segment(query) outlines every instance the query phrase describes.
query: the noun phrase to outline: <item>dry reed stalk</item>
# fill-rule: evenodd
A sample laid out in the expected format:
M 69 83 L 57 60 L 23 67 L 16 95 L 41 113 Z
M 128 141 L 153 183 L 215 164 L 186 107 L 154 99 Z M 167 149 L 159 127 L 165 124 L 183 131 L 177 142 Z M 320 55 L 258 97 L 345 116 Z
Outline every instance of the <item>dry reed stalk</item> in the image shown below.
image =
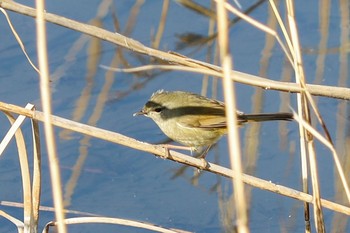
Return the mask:
M 199 14 L 207 17 L 211 19 L 217 20 L 217 16 L 216 12 L 201 5 L 195 2 L 186 0 L 177 0 L 175 1 L 187 8 Z
M 340 162 L 338 154 L 335 149 L 333 144 L 326 138 L 323 136 L 316 130 L 307 122 L 305 121 L 297 115 L 294 116 L 298 123 L 300 124 L 310 133 L 315 137 L 324 145 L 329 148 L 332 153 L 333 157 L 333 159 L 335 162 L 336 167 L 341 179 L 342 184 L 348 198 L 348 186 L 346 185 L 344 185 L 344 183 L 347 184 L 347 180 L 342 168 L 341 162 Z
M 56 116 L 51 115 L 52 124 L 58 127 L 70 130 L 114 143 L 122 145 L 131 148 L 147 152 L 151 154 L 197 168 L 203 168 L 203 164 L 202 160 L 171 150 L 167 154 L 167 150 L 161 145 L 155 145 L 139 141 L 120 134 L 99 128 L 76 122 Z M 243 175 L 243 182 L 253 186 L 302 201 L 312 202 L 312 196 L 284 186 L 275 184 L 270 181 L 268 181 L 244 174 Z M 0 102 L 0 110 L 16 113 L 43 122 L 44 120 L 44 114 L 39 111 L 33 111 L 17 106 Z M 232 170 L 209 162 L 209 167 L 203 169 L 209 172 L 234 179 Z M 321 199 L 322 206 L 329 209 L 345 214 L 350 215 L 350 208 L 327 200 Z
M 302 60 L 300 50 L 301 52 L 299 41 L 298 33 L 295 20 L 294 10 L 294 6 L 292 1 L 287 1 L 287 8 L 289 27 L 291 31 L 291 38 L 295 56 L 295 64 L 294 66 L 296 70 L 296 82 L 300 84 L 300 86 L 304 88 L 305 92 L 298 94 L 298 108 L 299 114 L 306 120 L 304 121 L 310 122 L 310 113 L 309 106 L 307 101 L 309 101 L 320 121 L 323 122 L 318 111 L 316 106 L 313 101 L 310 95 L 305 87 L 305 77 L 304 73 Z M 307 152 L 302 154 L 305 158 L 301 159 L 305 161 L 307 154 L 310 166 L 311 178 L 314 200 L 313 199 L 314 209 L 314 213 L 315 225 L 317 232 L 325 232 L 325 228 L 322 209 L 321 204 L 321 197 L 318 178 L 318 173 L 316 157 L 313 136 L 311 136 L 310 132 L 305 129 L 304 126 L 299 124 L 301 139 L 302 152 Z M 310 232 L 309 218 L 306 218 L 307 223 L 306 226 L 306 230 Z M 309 209 L 306 205 L 305 212 L 307 217 Z M 307 181 L 304 179 L 303 184 L 305 184 L 305 189 L 307 189 Z M 307 176 L 307 173 L 305 170 L 303 176 L 306 180 Z M 326 130 L 327 135 L 329 137 L 328 130 Z
M 20 115 L 16 120 L 12 115 L 12 114 L 8 112 L 4 112 L 8 119 L 12 125 L 1 144 L 1 148 L 5 148 L 12 137 L 15 136 L 19 159 L 21 171 L 22 184 L 23 196 L 23 208 L 24 214 L 23 212 L 24 217 L 23 218 L 24 232 L 33 232 L 38 227 L 33 225 L 33 211 L 31 185 L 29 168 L 27 152 L 26 150 L 24 137 L 20 128 L 21 124 L 22 124 L 26 117 Z M 32 110 L 31 109 L 34 105 L 28 104 L 26 109 Z
M 218 44 L 220 57 L 223 73 L 223 83 L 224 97 L 226 109 L 225 109 L 227 121 L 228 136 L 229 156 L 232 169 L 235 177 L 232 181 L 234 192 L 234 207 L 236 211 L 236 220 L 238 233 L 249 233 L 248 221 L 247 206 L 245 196 L 244 185 L 242 177 L 243 172 L 241 158 L 241 148 L 238 131 L 237 114 L 234 84 L 231 79 L 232 65 L 232 59 L 229 52 L 228 25 L 228 16 L 224 4 L 225 4 L 224 0 L 216 0 L 218 36 Z
M 215 49 L 219 46 L 215 43 L 212 40 L 207 42 L 207 46 L 206 61 L 208 63 L 218 64 L 219 57 L 218 52 L 219 51 Z M 209 85 L 209 75 L 205 74 L 203 74 L 201 92 L 200 90 L 201 95 L 206 96 L 207 96 L 207 93 Z M 215 32 L 216 18 L 214 18 L 210 17 L 209 21 L 208 30 L 208 37 L 214 34 Z M 218 80 L 215 78 L 213 78 L 211 88 L 211 97 L 215 99 L 217 98 L 217 90 Z M 210 9 L 213 10 L 215 6 L 215 2 L 211 1 Z M 212 59 L 212 54 L 214 54 L 214 56 Z
M 46 21 L 60 25 L 101 39 L 118 45 L 138 53 L 144 54 L 164 60 L 174 64 L 178 64 L 182 65 L 184 69 L 189 68 L 196 68 L 204 73 L 209 73 L 213 70 L 222 72 L 220 67 L 193 59 L 191 59 L 185 56 L 153 49 L 143 45 L 139 42 L 117 33 L 113 33 L 100 28 L 82 23 L 49 13 L 45 13 L 45 17 Z M 244 73 L 237 71 L 233 71 L 234 75 L 233 79 L 238 82 L 263 88 L 267 90 L 276 90 L 297 93 L 304 91 L 296 83 L 282 82 L 275 81 L 268 79 Z M 314 95 L 350 100 L 350 88 L 340 87 L 308 84 L 306 86 L 311 94 Z M 33 17 L 35 17 L 36 14 L 34 9 L 8 0 L 0 0 L 0 7 L 19 13 Z
M 276 81 L 245 73 L 237 71 L 232 71 L 231 79 L 236 82 L 257 87 L 260 87 L 266 90 L 270 90 L 283 91 L 290 93 L 299 93 L 304 90 L 297 84 L 293 82 L 286 82 Z M 201 62 L 197 61 L 195 63 L 199 63 L 203 64 L 203 67 L 199 68 L 188 67 L 173 65 L 148 65 L 131 68 L 118 68 L 101 65 L 101 68 L 118 72 L 128 72 L 132 73 L 156 69 L 171 70 L 178 70 L 198 73 L 210 75 L 216 77 L 223 78 L 222 71 L 219 67 Z M 350 99 L 350 88 L 340 87 L 326 86 L 322 85 L 306 84 L 306 87 L 311 95 L 322 96 L 331 98 L 346 99 Z M 204 65 L 208 66 L 204 69 Z
M 19 45 L 22 51 L 27 59 L 29 63 L 38 74 L 40 72 L 31 60 L 28 55 L 26 51 L 25 47 L 20 38 L 18 34 L 13 26 L 9 17 L 7 13 L 4 9 L 0 7 L 0 11 L 4 14 L 8 24 Z
M 308 102 L 311 106 L 319 121 L 325 133 L 326 138 L 329 143 L 322 143 L 330 148 L 329 144 L 331 145 L 331 149 L 334 161 L 342 183 L 344 189 L 347 196 L 349 203 L 350 201 L 350 191 L 346 177 L 340 162 L 339 157 L 336 152 L 329 133 L 327 128 L 322 118 L 314 101 L 311 96 L 310 88 L 305 82 L 303 78 L 297 78 L 299 85 L 305 90 L 299 93 L 302 93 L 305 95 L 304 98 L 307 98 Z M 289 36 L 286 32 L 284 25 L 281 22 L 281 28 L 282 28 L 291 51 L 295 51 L 297 52 L 292 54 L 296 60 L 296 64 L 299 66 L 294 65 L 295 69 L 300 70 L 302 62 L 301 60 L 300 49 L 294 47 Z M 292 39 L 298 43 L 298 37 L 296 34 L 296 28 L 295 23 L 294 16 L 293 14 L 291 18 L 290 16 L 290 21 L 293 31 L 292 35 Z M 302 167 L 305 174 L 307 173 L 306 168 L 306 156 L 302 156 L 302 160 L 304 165 Z M 275 11 L 276 17 L 280 19 L 280 17 L 277 10 Z M 277 8 L 274 5 L 273 1 L 270 1 L 272 7 L 275 9 Z M 304 179 L 304 183 L 307 183 L 306 177 L 308 176 L 306 175 L 303 175 Z M 300 112 L 308 113 L 308 110 L 303 110 Z M 315 160 L 313 160 L 313 168 L 316 165 Z M 289 2 L 289 5 L 292 5 L 292 2 Z M 299 73 L 297 71 L 297 76 Z M 300 132 L 303 134 L 305 132 Z M 301 74 L 303 75 L 303 71 Z M 305 138 L 305 136 L 302 137 Z M 298 105 L 301 106 L 303 105 Z
M 290 57 L 290 53 L 284 45 L 282 41 L 278 35 L 276 31 L 275 31 L 263 24 L 258 21 L 255 20 L 247 15 L 242 13 L 238 10 L 233 7 L 228 3 L 225 3 L 225 8 L 230 11 L 234 14 L 236 15 L 247 22 L 251 25 L 257 28 L 266 33 L 271 35 L 276 38 L 276 39 L 284 52 L 290 63 L 293 64 L 293 60 L 291 56 Z
M 10 221 L 15 225 L 16 225 L 18 233 L 23 233 L 24 231 L 24 223 L 21 221 L 17 219 L 12 216 L 1 210 L 0 211 L 0 216 L 1 216 Z
M 290 52 L 293 58 L 292 65 L 294 69 L 296 78 L 296 84 L 302 88 L 300 84 L 299 72 L 298 71 L 297 61 L 295 49 L 289 34 L 274 3 L 274 1 L 270 0 L 270 5 L 273 10 L 278 21 L 283 34 L 288 46 Z M 305 139 L 305 132 L 303 128 L 299 126 L 299 136 L 300 146 L 301 168 L 302 172 L 301 176 L 302 178 L 302 182 L 303 192 L 309 193 L 308 182 L 307 149 Z M 311 229 L 310 218 L 309 207 L 309 203 L 304 202 L 304 211 L 305 231 L 309 233 Z M 299 92 L 301 93 L 297 93 L 297 97 L 298 111 L 302 115 L 304 103 L 305 105 L 304 91 Z M 291 25 L 291 30 L 296 31 L 296 28 Z M 295 22 L 290 20 L 289 23 L 293 23 Z M 289 32 L 295 36 L 293 32 Z
M 154 38 L 152 41 L 152 47 L 158 49 L 160 44 L 160 42 L 164 32 L 166 20 L 167 14 L 168 14 L 169 6 L 170 1 L 168 0 L 164 0 L 163 3 L 163 5 L 161 15 L 159 22 L 158 29 Z
M 341 157 L 339 162 L 344 169 L 345 174 L 349 174 L 350 162 L 350 148 L 348 120 L 345 116 L 348 114 L 348 103 L 344 101 L 339 103 L 335 120 L 336 124 L 335 147 Z M 342 86 L 346 86 L 348 81 L 349 74 L 348 61 L 348 50 L 344 49 L 348 43 L 349 39 L 349 21 L 350 9 L 347 1 L 340 1 L 339 10 L 340 24 L 339 22 L 340 34 L 340 45 L 338 61 L 339 59 L 339 79 L 337 85 Z M 331 25 L 329 19 L 332 2 L 324 1 L 320 7 L 321 19 L 325 19 L 321 25 L 325 25 L 320 30 L 323 37 L 332 38 L 331 29 Z M 346 232 L 348 225 L 348 217 L 337 213 L 333 216 L 332 226 L 336 226 L 338 232 Z M 341 190 L 342 183 L 335 179 L 334 186 L 334 193 L 335 191 L 334 199 L 340 202 L 345 203 L 349 201 L 347 196 Z M 324 42 L 326 48 L 328 47 L 328 43 Z M 326 60 L 325 66 L 329 65 L 327 60 Z M 332 173 L 336 174 L 337 170 Z
M 151 230 L 156 232 L 173 233 L 177 233 L 181 232 L 186 233 L 190 233 L 190 232 L 182 230 L 174 229 L 168 229 L 158 226 L 157 226 L 147 223 L 137 221 L 118 218 L 102 217 L 77 217 L 75 218 L 70 218 L 64 219 L 65 224 L 69 225 L 76 224 L 85 224 L 98 223 L 111 224 L 115 224 L 134 227 L 139 228 Z M 43 230 L 43 232 L 49 232 L 49 228 L 52 226 L 57 226 L 57 222 L 50 222 L 48 223 L 47 223 Z
M 79 211 L 73 210 L 69 210 L 65 209 L 64 212 L 67 214 L 73 214 L 77 215 L 86 216 L 103 217 L 100 215 L 88 212 Z M 3 206 L 14 207 L 19 208 L 23 208 L 23 203 L 14 202 L 10 201 L 0 201 L 0 205 Z M 39 210 L 42 211 L 50 212 L 54 212 L 56 210 L 52 207 L 46 206 L 41 206 L 43 205 L 39 206 Z
M 41 100 L 43 108 L 44 116 L 44 124 L 45 136 L 47 148 L 51 178 L 51 183 L 53 195 L 53 199 L 55 210 L 55 214 L 58 224 L 58 233 L 66 233 L 66 227 L 64 221 L 63 201 L 62 197 L 61 182 L 59 167 L 59 164 L 56 152 L 56 147 L 55 140 L 51 118 L 51 96 L 49 84 L 49 73 L 48 64 L 47 49 L 46 32 L 44 12 L 45 11 L 44 0 L 36 0 L 36 13 L 37 17 L 36 21 L 37 35 L 37 49 L 39 65 L 40 75 L 40 88 Z
M 41 195 L 41 152 L 40 135 L 38 121 L 31 119 L 32 130 L 33 146 L 33 169 L 32 190 L 32 196 L 33 218 L 33 225 L 37 227 L 38 226 L 39 216 L 40 203 Z
M 285 33 L 285 37 L 287 38 L 291 37 L 290 51 L 293 55 L 293 65 L 295 73 L 295 82 L 302 87 L 304 83 L 304 75 L 300 53 L 299 43 L 297 31 L 294 19 L 294 11 L 293 7 L 290 2 L 287 2 L 287 15 L 290 31 L 290 35 Z M 302 172 L 301 176 L 302 178 L 302 182 L 303 192 L 309 193 L 308 170 L 308 166 L 310 161 L 310 167 L 312 167 L 311 164 L 315 164 L 313 152 L 313 150 L 307 150 L 312 148 L 307 146 L 310 144 L 312 139 L 302 125 L 299 124 L 299 130 L 300 152 Z M 304 91 L 297 94 L 297 102 L 298 114 L 304 119 L 310 122 L 309 111 L 308 105 L 305 94 L 305 91 Z M 309 203 L 304 202 L 304 210 L 305 232 L 311 232 L 310 213 Z M 318 194 L 314 197 L 317 197 L 320 194 L 318 189 L 313 192 Z M 315 222 L 318 226 L 317 216 L 315 216 Z M 311 170 L 311 174 L 315 172 L 312 168 Z M 320 209 L 316 204 L 315 209 Z M 315 201 L 315 198 L 312 200 Z
M 45 19 L 49 22 L 57 24 L 101 39 L 118 45 L 138 53 L 144 54 L 164 60 L 174 64 L 179 64 L 185 67 L 182 68 L 196 68 L 200 70 L 204 73 L 209 73 L 213 70 L 222 72 L 220 67 L 193 59 L 191 59 L 185 56 L 153 49 L 143 45 L 139 42 L 117 33 L 113 33 L 100 28 L 82 23 L 49 13 L 45 13 Z M 296 83 L 280 82 L 252 75 L 233 70 L 234 75 L 233 79 L 238 82 L 263 88 L 267 90 L 276 90 L 297 93 L 304 91 Z M 305 84 L 310 94 L 334 98 L 350 100 L 350 89 L 345 87 L 340 87 L 319 85 Z M 33 17 L 35 17 L 36 14 L 34 9 L 8 0 L 0 0 L 0 7 L 16 12 Z

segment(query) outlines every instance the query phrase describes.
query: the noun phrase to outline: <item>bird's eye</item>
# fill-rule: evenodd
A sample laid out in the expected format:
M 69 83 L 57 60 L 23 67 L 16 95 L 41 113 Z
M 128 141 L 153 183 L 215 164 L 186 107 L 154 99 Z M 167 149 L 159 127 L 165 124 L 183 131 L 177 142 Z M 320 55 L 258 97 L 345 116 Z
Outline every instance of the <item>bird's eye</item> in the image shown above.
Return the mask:
M 164 109 L 162 107 L 158 107 L 153 110 L 158 113 L 162 111 Z

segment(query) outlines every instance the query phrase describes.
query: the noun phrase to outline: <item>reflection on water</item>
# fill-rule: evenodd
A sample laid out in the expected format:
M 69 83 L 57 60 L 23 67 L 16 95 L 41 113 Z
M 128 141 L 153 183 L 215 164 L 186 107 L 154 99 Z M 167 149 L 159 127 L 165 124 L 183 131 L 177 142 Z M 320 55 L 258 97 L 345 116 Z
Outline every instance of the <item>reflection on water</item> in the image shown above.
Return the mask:
M 57 129 L 58 150 L 62 173 L 65 208 L 108 216 L 133 219 L 195 232 L 231 232 L 235 230 L 235 213 L 231 183 L 225 178 L 165 160 L 158 159 L 146 153 L 129 149 L 67 130 Z M 95 38 L 89 37 L 55 25 L 48 24 L 49 51 L 54 113 L 73 120 L 117 132 L 151 143 L 162 143 L 167 139 L 150 120 L 133 118 L 132 113 L 140 109 L 151 93 L 159 89 L 191 91 L 222 100 L 221 81 L 216 78 L 178 71 L 156 70 L 129 73 L 115 72 L 99 68 L 101 64 L 112 67 L 127 68 L 150 64 L 165 64 L 162 60 L 135 53 Z M 51 2 L 47 10 L 125 35 L 160 50 L 176 52 L 192 58 L 214 64 L 218 63 L 216 46 L 215 5 L 206 2 L 201 6 L 188 6 L 175 1 L 163 1 L 163 5 L 153 1 L 105 1 L 94 3 L 78 1 L 84 10 L 77 11 L 69 2 Z M 302 3 L 302 8 L 296 3 L 297 20 L 302 47 L 305 73 L 309 83 L 348 87 L 348 54 L 349 2 L 343 1 L 331 8 L 324 0 L 317 6 L 307 1 Z M 245 173 L 301 191 L 301 176 L 298 128 L 296 123 L 273 122 L 260 124 L 250 124 L 240 129 Z M 294 81 L 293 71 L 275 37 L 266 34 L 231 15 L 230 34 L 234 66 L 237 70 L 279 81 Z M 251 232 L 299 232 L 304 229 L 303 206 L 301 202 L 246 185 Z M 38 100 L 38 81 L 35 72 L 30 69 L 4 21 L 1 21 L 3 33 L 0 49 L 3 62 L 0 66 L 0 76 L 2 101 L 22 105 Z M 239 109 L 247 113 L 289 111 L 296 108 L 296 95 L 237 84 L 237 96 Z M 349 143 L 348 106 L 346 101 L 313 97 L 328 127 L 344 168 L 349 169 L 348 148 Z M 330 152 L 320 144 L 316 144 L 322 197 L 346 205 L 346 197 L 336 171 L 333 175 L 333 163 Z M 15 164 L 16 148 L 10 147 L 0 159 L 3 186 L 18 193 L 19 178 L 12 180 L 7 177 L 19 177 L 18 167 L 8 168 Z M 265 1 L 247 1 L 243 10 L 275 31 L 280 31 L 275 17 Z M 34 29 L 34 19 L 20 24 L 26 16 L 15 14 L 9 14 L 31 57 L 35 57 L 35 44 L 30 42 L 33 36 L 27 31 L 29 26 Z M 212 149 L 207 157 L 208 161 L 228 167 L 227 145 L 225 137 Z M 349 231 L 346 216 L 326 210 L 325 221 L 326 228 L 344 232 Z M 49 176 L 43 182 L 42 205 L 52 206 Z M 7 191 L 0 193 L 0 200 L 21 202 L 21 198 Z M 41 227 L 53 217 L 52 213 L 42 212 Z M 0 220 L 0 230 L 8 230 L 9 223 Z M 44 157 L 43 174 L 49 174 L 47 163 Z M 22 215 L 21 208 L 10 213 L 16 216 Z M 0 124 L 3 133 L 8 130 L 8 125 Z M 279 7 L 283 15 L 285 6 L 281 3 Z

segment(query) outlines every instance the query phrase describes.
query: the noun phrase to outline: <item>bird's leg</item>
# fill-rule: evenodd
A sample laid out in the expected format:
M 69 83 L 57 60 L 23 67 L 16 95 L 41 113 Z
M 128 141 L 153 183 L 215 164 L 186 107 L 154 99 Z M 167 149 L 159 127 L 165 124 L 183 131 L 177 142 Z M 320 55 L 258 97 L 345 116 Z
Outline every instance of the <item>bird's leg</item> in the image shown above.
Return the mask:
M 160 156 L 165 159 L 170 157 L 170 155 L 169 150 L 172 149 L 184 150 L 191 151 L 191 155 L 192 153 L 192 149 L 191 147 L 183 146 L 176 145 L 166 144 L 161 144 L 161 145 L 165 150 L 165 156 Z
M 209 146 L 200 154 L 198 158 L 202 160 L 203 164 L 202 169 L 204 169 L 209 168 L 209 164 L 206 160 L 205 158 L 209 151 L 212 145 Z
M 203 152 L 202 151 L 199 157 L 198 158 L 206 160 L 205 159 L 205 158 L 211 148 L 212 145 L 208 146 Z
M 162 144 L 163 148 L 166 150 L 164 158 L 169 158 L 170 156 L 169 150 L 171 149 L 175 149 L 191 151 L 191 156 L 194 150 L 195 152 L 198 148 L 191 147 L 185 146 L 176 145 L 168 144 Z M 203 161 L 203 164 L 200 169 L 205 169 L 209 167 L 209 165 L 205 158 L 211 147 L 211 145 L 210 145 L 197 157 Z

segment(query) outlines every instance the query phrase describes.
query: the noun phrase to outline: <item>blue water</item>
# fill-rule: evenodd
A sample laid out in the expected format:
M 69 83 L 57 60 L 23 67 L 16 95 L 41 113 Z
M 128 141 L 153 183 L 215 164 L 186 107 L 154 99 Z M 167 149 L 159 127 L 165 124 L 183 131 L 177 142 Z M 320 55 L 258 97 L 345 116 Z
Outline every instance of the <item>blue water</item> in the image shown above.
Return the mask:
M 64 130 L 56 128 L 57 150 L 61 167 L 62 187 L 67 209 L 87 212 L 105 216 L 129 219 L 146 222 L 170 228 L 176 228 L 195 232 L 232 232 L 235 222 L 232 216 L 226 231 L 224 220 L 225 213 L 234 211 L 234 206 L 228 202 L 232 193 L 231 183 L 228 179 L 202 171 L 198 179 L 193 178 L 199 173 L 194 168 L 188 168 L 174 178 L 183 165 L 158 158 L 150 154 Z M 202 75 L 177 71 L 169 72 L 152 71 L 159 74 L 151 79 L 132 74 L 118 73 L 111 79 L 106 78 L 106 70 L 98 67 L 91 77 L 86 63 L 92 55 L 87 51 L 91 37 L 83 38 L 80 33 L 52 24 L 47 24 L 49 64 L 53 80 L 51 84 L 53 113 L 59 116 L 124 134 L 137 139 L 152 143 L 162 143 L 166 138 L 151 120 L 143 117 L 133 118 L 132 114 L 140 109 L 152 93 L 158 89 L 191 91 L 200 94 L 202 82 Z M 243 157 L 246 173 L 301 191 L 298 127 L 294 122 L 285 123 L 282 131 L 278 122 L 262 123 L 260 133 L 247 136 L 250 125 L 240 128 Z M 3 16 L 0 22 L 1 33 L 0 54 L 0 101 L 23 106 L 29 102 L 34 103 L 41 110 L 38 76 L 25 59 Z M 252 232 L 299 232 L 303 230 L 303 206 L 301 202 L 262 190 L 246 186 L 249 190 L 249 225 Z M 244 22 L 238 22 L 230 31 L 234 66 L 237 70 L 278 80 L 282 79 L 282 71 L 286 63 L 281 49 L 276 43 L 272 50 L 267 68 L 263 70 L 262 59 L 266 38 L 265 34 Z M 308 1 L 299 6 L 296 1 L 296 8 L 301 41 L 304 51 L 304 64 L 306 76 L 310 83 L 314 81 L 317 66 L 318 48 L 320 37 L 318 6 Z M 189 10 L 174 2 L 170 2 L 165 31 L 159 49 L 166 51 L 175 50 L 179 34 L 191 32 L 206 36 L 208 29 L 208 19 Z M 22 202 L 21 180 L 15 143 L 13 141 L 0 159 L 1 201 Z M 134 27 L 129 36 L 149 46 L 151 42 L 151 37 L 157 29 L 162 6 L 160 1 L 145 1 L 136 18 Z M 245 112 L 256 111 L 256 100 L 263 100 L 259 111 L 266 112 L 280 111 L 280 93 L 273 91 L 262 91 L 262 96 L 254 96 L 259 89 L 237 83 L 236 88 L 239 109 Z M 101 1 L 48 1 L 47 11 L 87 23 L 96 17 Z M 338 177 L 334 175 L 331 154 L 321 143 L 316 143 L 319 164 L 321 191 L 325 198 L 339 202 L 334 196 L 334 184 Z M 35 22 L 32 18 L 9 12 L 12 21 L 25 45 L 30 57 L 37 63 L 36 53 Z M 345 101 L 323 98 L 319 98 L 318 106 L 334 139 L 338 131 L 336 117 L 346 120 L 349 113 L 337 111 L 340 103 L 347 105 Z M 112 9 L 114 11 L 123 35 L 134 1 L 115 1 L 101 20 L 103 27 L 113 31 Z M 321 84 L 337 85 L 339 77 L 339 53 L 326 53 L 326 61 Z M 42 206 L 53 206 L 46 148 L 43 137 L 43 171 Z M 108 225 L 89 225 L 69 226 L 70 232 L 104 232 L 117 230 L 121 232 L 149 232 L 144 230 Z M 329 47 L 340 47 L 339 8 L 335 6 L 330 10 Z M 228 167 L 227 144 L 225 136 L 207 157 L 209 161 Z M 96 64 L 110 65 L 117 46 L 101 41 L 100 59 Z M 145 56 L 141 61 L 137 54 L 123 49 L 123 55 L 130 67 L 153 63 Z M 205 62 L 206 51 L 205 46 L 201 49 L 186 48 L 177 52 Z M 268 7 L 266 2 L 252 13 L 252 17 L 266 23 Z M 22 220 L 22 209 L 0 206 L 0 209 Z M 41 212 L 39 230 L 54 217 L 53 212 Z M 31 153 L 30 126 L 28 120 L 22 128 L 25 136 L 29 153 Z M 0 232 L 13 232 L 14 226 L 0 217 Z M 256 154 L 248 154 L 246 147 L 252 139 L 257 139 L 259 143 Z M 0 137 L 10 128 L 6 117 L 0 116 Z M 325 211 L 326 228 L 332 229 L 333 212 Z M 296 95 L 286 94 L 291 99 L 281 103 L 296 109 Z M 74 179 L 72 174 L 77 174 L 77 180 L 71 193 L 68 187 Z M 219 81 L 217 98 L 222 100 L 222 87 Z M 139 83 L 142 87 L 136 90 L 131 87 Z M 79 158 L 82 162 L 79 168 L 75 168 Z M 75 43 L 79 40 L 83 41 L 81 48 Z M 243 7 L 248 7 L 251 2 L 245 1 Z M 101 102 L 101 94 L 106 94 L 106 98 Z M 345 144 L 337 144 L 341 151 Z M 208 0 L 201 4 L 208 6 Z M 77 118 L 79 108 L 82 112 Z

